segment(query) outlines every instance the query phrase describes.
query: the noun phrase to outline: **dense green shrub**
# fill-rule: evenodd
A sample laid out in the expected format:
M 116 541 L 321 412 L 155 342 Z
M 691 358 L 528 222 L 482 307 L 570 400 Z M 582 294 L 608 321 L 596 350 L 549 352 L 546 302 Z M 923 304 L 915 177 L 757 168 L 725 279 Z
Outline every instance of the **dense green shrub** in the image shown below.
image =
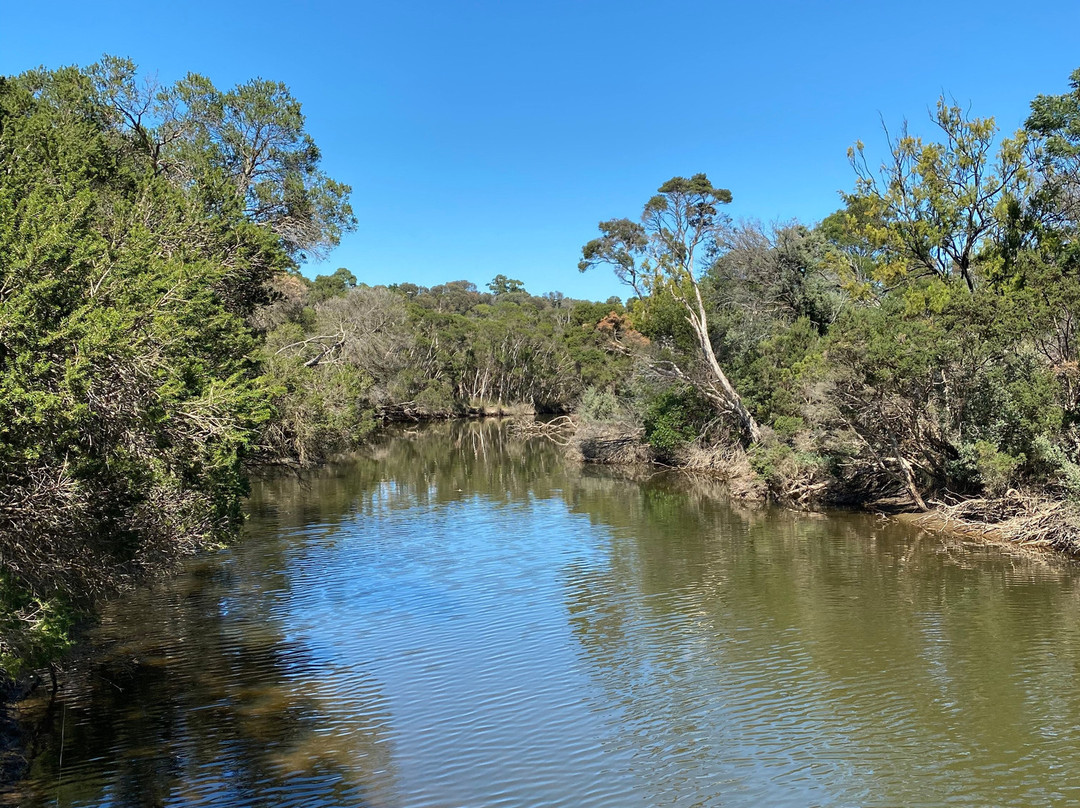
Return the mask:
M 622 412 L 618 399 L 610 389 L 600 389 L 591 387 L 586 389 L 577 408 L 577 413 L 583 420 L 603 423 L 617 420 Z
M 715 411 L 709 402 L 695 389 L 688 387 L 666 389 L 650 402 L 644 417 L 645 440 L 663 457 L 673 457 L 678 451 L 698 438 L 715 418 Z
M 278 212 L 303 205 L 313 172 L 294 178 L 287 132 L 303 123 L 283 87 L 256 82 L 234 91 L 235 119 L 214 121 L 213 107 L 186 121 L 188 136 L 159 141 L 151 125 L 158 102 L 172 116 L 189 114 L 186 102 L 222 96 L 204 79 L 190 75 L 182 86 L 145 98 L 128 62 L 107 60 L 87 70 L 36 71 L 0 81 L 0 560 L 0 660 L 9 674 L 46 660 L 68 641 L 67 630 L 97 599 L 169 567 L 181 556 L 225 542 L 239 528 L 247 485 L 245 466 L 272 414 L 270 388 L 254 355 L 260 340 L 250 321 L 258 307 L 268 302 L 267 284 L 304 245 L 281 235 L 276 219 L 255 220 L 245 212 L 245 194 L 276 202 Z M 213 146 L 248 113 L 270 115 L 280 137 L 283 186 L 236 183 L 229 154 Z M 145 103 L 141 120 L 122 114 L 126 104 Z M 322 239 L 321 225 L 308 232 L 312 239 Z M 305 209 L 335 215 L 317 204 Z M 274 104 L 259 106 L 268 94 Z

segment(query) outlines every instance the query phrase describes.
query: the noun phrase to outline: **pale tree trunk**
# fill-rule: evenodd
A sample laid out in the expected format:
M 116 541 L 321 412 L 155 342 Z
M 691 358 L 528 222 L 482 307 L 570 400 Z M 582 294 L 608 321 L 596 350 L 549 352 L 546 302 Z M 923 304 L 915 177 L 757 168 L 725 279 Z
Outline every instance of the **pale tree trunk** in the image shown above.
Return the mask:
M 903 482 L 917 509 L 922 512 L 927 512 L 929 509 L 919 492 L 915 482 L 913 466 L 911 462 L 901 454 L 896 437 L 889 436 L 895 458 L 901 469 Z
M 760 427 L 741 399 L 719 364 L 711 344 L 704 305 L 696 282 L 692 282 L 696 306 L 692 306 L 684 298 L 683 302 L 687 309 L 687 319 L 693 328 L 698 339 L 700 347 L 713 378 L 712 390 L 705 391 L 714 402 L 735 414 L 749 444 L 759 443 L 762 437 Z
M 916 487 L 912 465 L 906 458 L 897 457 L 904 474 L 904 480 L 907 490 L 913 501 L 917 509 L 922 512 L 927 512 L 929 509 Z

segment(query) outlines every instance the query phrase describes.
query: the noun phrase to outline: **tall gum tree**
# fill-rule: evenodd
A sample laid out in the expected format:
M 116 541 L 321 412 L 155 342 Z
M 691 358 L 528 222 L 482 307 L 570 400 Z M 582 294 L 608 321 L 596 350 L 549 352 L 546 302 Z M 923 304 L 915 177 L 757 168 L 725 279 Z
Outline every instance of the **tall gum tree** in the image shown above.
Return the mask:
M 746 442 L 753 444 L 761 440 L 761 430 L 717 360 L 710 338 L 707 313 L 695 273 L 695 262 L 702 257 L 714 255 L 721 249 L 729 220 L 718 208 L 732 201 L 730 190 L 714 187 L 703 172 L 689 178 L 675 177 L 664 183 L 646 204 L 639 223 L 624 218 L 600 222 L 601 236 L 583 246 L 579 270 L 584 271 L 598 264 L 612 266 L 618 278 L 633 289 L 639 298 L 646 299 L 650 295 L 669 294 L 680 303 L 697 340 L 701 358 L 707 371 L 707 379 L 694 385 L 721 411 L 735 416 Z M 675 373 L 682 380 L 689 381 L 684 371 L 676 366 Z

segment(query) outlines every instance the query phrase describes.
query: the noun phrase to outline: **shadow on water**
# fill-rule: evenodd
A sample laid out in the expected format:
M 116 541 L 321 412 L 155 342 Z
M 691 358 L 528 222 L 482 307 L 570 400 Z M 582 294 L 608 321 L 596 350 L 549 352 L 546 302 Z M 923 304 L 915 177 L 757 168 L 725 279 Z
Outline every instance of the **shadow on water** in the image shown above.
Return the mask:
M 55 701 L 24 704 L 27 722 L 48 722 L 43 752 L 36 756 L 17 804 L 27 806 L 114 806 L 118 808 L 173 805 L 256 806 L 363 806 L 393 784 L 389 745 L 382 728 L 386 723 L 378 688 L 360 671 L 349 698 L 367 701 L 361 720 L 325 733 L 326 705 L 340 694 L 319 691 L 320 665 L 302 645 L 286 636 L 275 613 L 279 602 L 287 596 L 286 548 L 270 534 L 194 564 L 175 581 L 109 604 L 90 641 L 97 646 L 93 660 L 67 683 Z
M 861 514 L 802 514 L 729 502 L 722 486 L 676 473 L 577 467 L 545 440 L 513 440 L 497 422 L 457 422 L 390 435 L 363 456 L 319 470 L 301 482 L 284 474 L 256 484 L 245 538 L 229 551 L 198 561 L 174 581 L 111 603 L 93 637 L 95 656 L 53 702 L 24 705 L 26 720 L 44 725 L 43 747 L 17 800 L 24 806 L 337 806 L 566 805 L 831 805 L 1044 804 L 1078 797 L 1065 775 L 1080 761 L 1080 567 L 938 538 Z

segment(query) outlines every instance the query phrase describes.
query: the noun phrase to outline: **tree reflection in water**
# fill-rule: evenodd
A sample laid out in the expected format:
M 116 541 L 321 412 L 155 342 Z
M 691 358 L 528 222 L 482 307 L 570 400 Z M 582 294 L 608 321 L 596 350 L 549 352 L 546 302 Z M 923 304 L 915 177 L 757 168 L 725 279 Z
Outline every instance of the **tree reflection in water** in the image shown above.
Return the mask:
M 92 639 L 101 649 L 88 671 L 67 684 L 52 707 L 46 750 L 34 760 L 27 792 L 20 798 L 26 806 L 64 805 L 133 807 L 158 805 L 274 806 L 345 806 L 386 805 L 393 786 L 393 769 L 381 694 L 362 670 L 351 672 L 349 693 L 325 691 L 325 672 L 302 643 L 288 639 L 275 612 L 288 594 L 286 549 L 269 530 L 228 552 L 202 561 L 173 582 L 111 604 Z M 63 738 L 63 771 L 60 767 L 60 734 Z M 27 719 L 39 720 L 41 704 Z
M 1080 649 L 1080 574 L 1076 566 L 992 547 L 945 541 L 859 514 L 802 514 L 767 508 L 732 508 L 720 492 L 667 475 L 631 486 L 601 476 L 581 486 L 573 506 L 612 528 L 606 563 L 569 566 L 564 572 L 569 618 L 594 677 L 621 708 L 610 753 L 631 755 L 649 774 L 644 783 L 651 804 L 934 804 L 947 794 L 967 794 L 980 804 L 1024 805 L 1060 797 L 1063 784 L 1055 774 L 1080 752 L 1056 739 L 1080 714 L 1080 672 L 1074 662 Z

